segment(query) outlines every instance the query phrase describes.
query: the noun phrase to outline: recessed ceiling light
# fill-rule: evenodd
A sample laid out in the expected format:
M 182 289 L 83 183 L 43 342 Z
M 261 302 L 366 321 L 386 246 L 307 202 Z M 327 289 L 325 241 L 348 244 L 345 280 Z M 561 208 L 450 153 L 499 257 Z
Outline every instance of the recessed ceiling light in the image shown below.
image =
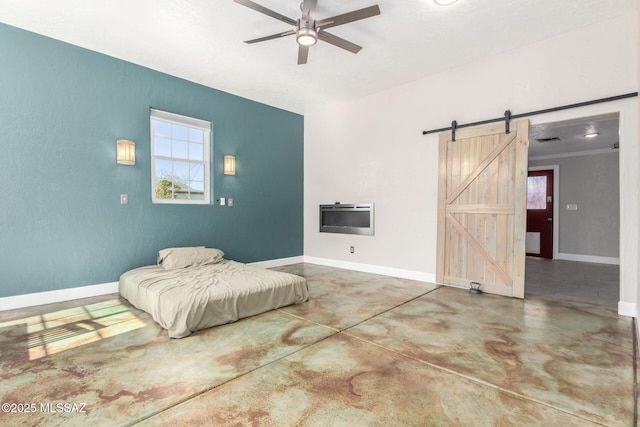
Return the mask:
M 438 5 L 443 6 L 447 6 L 455 3 L 459 0 L 434 0 L 434 2 Z
M 600 134 L 596 132 L 591 132 L 593 133 L 588 133 L 584 135 L 587 138 L 593 138 L 598 136 Z

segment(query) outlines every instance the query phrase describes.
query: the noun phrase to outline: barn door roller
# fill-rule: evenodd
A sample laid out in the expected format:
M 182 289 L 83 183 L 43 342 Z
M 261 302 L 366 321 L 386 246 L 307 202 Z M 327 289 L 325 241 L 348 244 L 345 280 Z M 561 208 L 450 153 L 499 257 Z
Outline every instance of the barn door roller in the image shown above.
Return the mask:
M 508 134 L 510 133 L 510 128 L 511 112 L 510 110 L 506 110 L 504 114 L 505 126 L 505 133 Z

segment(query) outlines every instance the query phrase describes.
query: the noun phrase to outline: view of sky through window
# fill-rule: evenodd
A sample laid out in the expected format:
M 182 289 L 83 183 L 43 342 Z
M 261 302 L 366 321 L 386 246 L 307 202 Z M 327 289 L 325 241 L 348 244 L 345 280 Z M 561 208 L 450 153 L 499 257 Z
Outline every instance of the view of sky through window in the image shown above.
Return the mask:
M 154 160 L 156 197 L 164 199 L 178 199 L 203 200 L 205 192 L 205 134 L 203 130 L 156 119 L 153 123 Z

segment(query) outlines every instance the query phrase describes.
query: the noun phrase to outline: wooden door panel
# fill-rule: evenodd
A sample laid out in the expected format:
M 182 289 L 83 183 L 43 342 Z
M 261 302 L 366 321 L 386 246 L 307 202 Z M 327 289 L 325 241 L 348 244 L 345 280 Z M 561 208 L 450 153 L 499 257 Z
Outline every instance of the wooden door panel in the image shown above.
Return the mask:
M 505 265 L 500 265 L 491 249 L 492 249 L 487 240 L 484 230 L 473 229 L 467 220 L 467 224 L 463 224 L 464 218 L 470 216 L 466 214 L 462 214 L 457 217 L 451 214 L 447 214 L 447 220 L 459 236 L 466 250 L 466 262 L 462 263 L 462 268 L 466 273 L 467 278 L 471 280 L 478 279 L 483 279 L 485 268 L 489 269 L 500 277 L 501 281 L 511 286 L 513 284 L 513 280 L 505 270 Z M 474 221 L 480 221 L 483 215 L 474 215 Z
M 491 174 L 491 166 L 495 159 L 504 152 L 507 147 L 512 144 L 516 136 L 515 134 L 509 134 L 497 147 L 489 140 L 485 141 L 483 148 L 480 152 L 480 156 L 475 156 L 479 159 L 483 159 L 473 170 L 469 170 L 471 150 L 468 144 L 464 144 L 464 140 L 453 141 L 459 154 L 458 156 L 453 156 L 450 164 L 454 167 L 456 171 L 461 170 L 450 183 L 447 187 L 447 204 L 463 203 L 467 201 L 471 183 L 475 183 L 476 189 L 476 193 L 479 185 L 478 178 L 481 174 L 487 175 Z M 460 166 L 456 164 L 456 157 L 459 159 Z M 497 172 L 497 163 L 493 168 Z M 470 144 L 474 143 L 473 139 Z M 482 190 L 488 191 L 487 188 Z
M 440 134 L 440 176 L 439 191 L 437 281 L 444 283 L 468 287 L 472 281 L 481 283 L 483 291 L 522 298 L 524 294 L 524 247 L 526 216 L 526 183 L 528 132 L 528 120 L 516 123 L 511 134 L 504 133 L 504 125 L 458 131 L 456 141 L 450 141 L 450 134 Z

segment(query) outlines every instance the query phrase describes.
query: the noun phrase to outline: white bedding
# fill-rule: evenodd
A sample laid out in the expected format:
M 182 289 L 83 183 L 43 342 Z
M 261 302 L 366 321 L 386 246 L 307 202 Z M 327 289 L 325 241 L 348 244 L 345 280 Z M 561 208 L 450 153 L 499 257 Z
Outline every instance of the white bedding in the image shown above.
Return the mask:
M 157 323 L 167 330 L 170 337 L 175 338 L 185 337 L 197 330 L 231 322 L 280 307 L 307 301 L 309 296 L 307 284 L 304 278 L 286 273 L 267 270 L 228 260 L 224 260 L 215 264 L 195 267 L 167 270 L 160 266 L 141 267 L 122 274 L 119 283 L 119 293 L 136 307 L 150 314 Z

